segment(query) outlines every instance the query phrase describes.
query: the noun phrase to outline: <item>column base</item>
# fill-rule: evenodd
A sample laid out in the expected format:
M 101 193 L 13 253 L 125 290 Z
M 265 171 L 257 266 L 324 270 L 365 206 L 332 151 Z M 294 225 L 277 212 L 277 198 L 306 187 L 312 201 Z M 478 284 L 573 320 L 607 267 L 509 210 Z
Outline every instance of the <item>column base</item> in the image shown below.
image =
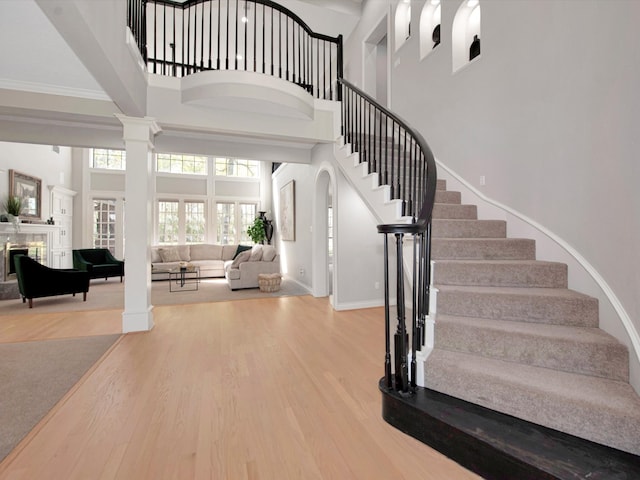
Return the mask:
M 123 333 L 150 331 L 154 326 L 152 309 L 153 309 L 152 305 L 147 311 L 139 312 L 123 312 L 122 317 L 122 323 Z

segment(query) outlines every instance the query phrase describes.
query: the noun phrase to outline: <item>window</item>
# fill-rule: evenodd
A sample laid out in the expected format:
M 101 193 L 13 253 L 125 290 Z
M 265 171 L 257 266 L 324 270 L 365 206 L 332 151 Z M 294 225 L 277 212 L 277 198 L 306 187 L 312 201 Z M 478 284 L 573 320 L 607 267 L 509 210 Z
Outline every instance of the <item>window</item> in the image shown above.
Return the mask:
M 334 236 L 333 229 L 333 225 L 334 221 L 333 216 L 333 207 L 329 205 L 327 213 L 327 224 L 328 246 L 328 255 L 331 256 L 333 255 Z
M 249 237 L 247 233 L 248 228 L 254 221 L 256 217 L 257 204 L 244 204 L 239 204 L 240 210 L 240 243 L 245 244 L 253 244 L 253 241 Z
M 91 167 L 96 168 L 116 170 L 125 170 L 126 166 L 126 152 L 122 150 L 98 149 L 93 149 Z
M 217 217 L 217 242 L 222 245 L 227 244 L 232 244 L 236 243 L 235 214 L 235 203 L 216 203 Z
M 198 243 L 204 243 L 205 239 L 205 228 L 206 224 L 205 219 L 204 206 L 204 202 L 185 202 L 185 233 L 186 237 L 185 239 L 187 244 Z
M 158 172 L 167 173 L 185 174 L 206 175 L 207 173 L 207 157 L 205 156 L 174 154 L 156 154 L 156 168 Z
M 176 201 L 158 201 L 158 244 L 177 244 L 179 240 L 178 238 L 179 230 L 179 218 L 178 209 L 179 203 Z
M 93 248 L 107 248 L 111 253 L 115 255 L 116 212 L 116 199 L 95 199 L 93 202 Z
M 230 244 L 239 243 L 251 245 L 253 243 L 246 233 L 247 229 L 253 222 L 257 215 L 257 203 L 222 202 L 216 203 L 217 215 L 217 242 L 221 244 Z
M 250 178 L 259 178 L 260 174 L 260 161 L 236 159 L 216 157 L 215 160 L 215 168 L 217 176 L 226 176 Z

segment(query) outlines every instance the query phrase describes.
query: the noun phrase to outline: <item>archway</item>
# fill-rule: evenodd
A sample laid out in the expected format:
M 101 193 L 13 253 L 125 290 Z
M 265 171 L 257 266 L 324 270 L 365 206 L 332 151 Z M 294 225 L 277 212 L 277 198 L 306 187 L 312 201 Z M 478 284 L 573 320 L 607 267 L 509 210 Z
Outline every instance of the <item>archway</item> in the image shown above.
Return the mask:
M 312 292 L 315 297 L 321 297 L 330 296 L 333 305 L 333 291 L 338 265 L 333 261 L 338 245 L 333 241 L 336 236 L 336 226 L 331 215 L 335 210 L 336 204 L 335 172 L 330 164 L 322 165 L 316 176 L 313 208 L 312 263 Z

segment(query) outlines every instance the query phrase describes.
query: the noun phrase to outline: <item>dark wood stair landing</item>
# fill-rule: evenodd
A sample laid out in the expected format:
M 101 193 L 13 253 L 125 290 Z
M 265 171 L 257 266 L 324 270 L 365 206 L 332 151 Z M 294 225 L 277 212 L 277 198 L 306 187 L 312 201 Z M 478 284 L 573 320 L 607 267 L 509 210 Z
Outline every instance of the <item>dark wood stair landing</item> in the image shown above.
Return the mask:
M 577 480 L 640 480 L 640 457 L 528 422 L 419 386 L 414 395 L 406 397 L 385 388 L 384 377 L 379 384 L 382 395 L 382 417 L 390 424 L 447 456 L 461 465 L 488 480 Z

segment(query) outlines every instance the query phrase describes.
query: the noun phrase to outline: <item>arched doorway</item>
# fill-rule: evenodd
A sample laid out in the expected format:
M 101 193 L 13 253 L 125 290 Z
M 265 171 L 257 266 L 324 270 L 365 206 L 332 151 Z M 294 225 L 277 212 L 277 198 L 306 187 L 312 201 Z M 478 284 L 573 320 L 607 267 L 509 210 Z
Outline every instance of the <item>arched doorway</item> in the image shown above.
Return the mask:
M 335 176 L 332 166 L 328 165 L 321 168 L 316 175 L 313 211 L 313 275 L 312 292 L 314 296 L 319 297 L 329 296 L 333 298 L 337 266 L 334 261 L 336 249 L 335 238 L 336 227 L 333 214 L 336 205 L 335 190 Z

